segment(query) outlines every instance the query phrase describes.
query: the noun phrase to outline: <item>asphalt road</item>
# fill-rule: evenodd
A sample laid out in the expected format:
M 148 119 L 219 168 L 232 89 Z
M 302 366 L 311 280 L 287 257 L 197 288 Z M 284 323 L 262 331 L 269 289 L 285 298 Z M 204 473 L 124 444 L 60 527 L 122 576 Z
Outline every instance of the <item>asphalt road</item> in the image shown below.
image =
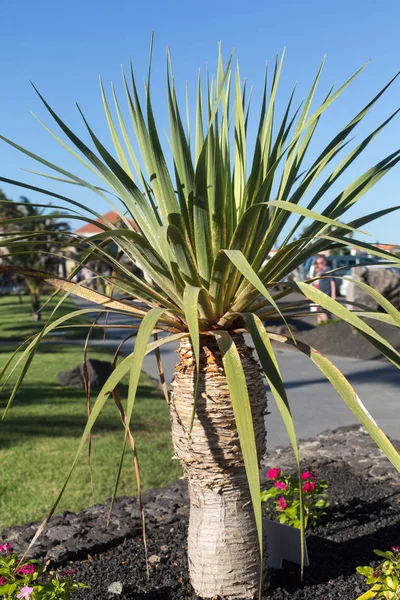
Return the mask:
M 288 350 L 280 350 L 276 348 L 277 356 L 292 412 L 298 438 L 305 438 L 316 435 L 326 429 L 351 424 L 358 421 L 336 391 L 319 370 L 307 357 L 299 352 Z M 329 357 L 348 379 L 355 389 L 360 399 L 381 428 L 393 439 L 400 439 L 400 422 L 398 417 L 400 404 L 400 371 L 389 363 L 381 361 L 363 361 L 347 358 Z M 267 390 L 269 414 L 267 418 L 268 444 L 270 448 L 289 443 L 285 428 L 271 393 Z M 162 348 L 162 359 L 167 381 L 172 378 L 174 366 L 177 361 L 176 344 Z M 154 357 L 150 355 L 145 358 L 143 369 L 153 376 L 158 376 Z
M 326 429 L 354 423 L 358 421 L 336 391 L 312 362 L 302 353 L 291 350 L 282 350 L 277 345 L 276 352 L 292 411 L 298 438 L 306 438 L 317 434 Z M 400 439 L 400 422 L 399 418 L 400 398 L 400 372 L 396 367 L 385 361 L 363 361 L 349 358 L 329 357 L 332 361 L 343 373 L 354 387 L 359 397 L 380 427 L 393 439 Z M 269 402 L 268 406 L 270 413 L 267 417 L 268 444 L 270 448 L 288 444 L 287 434 L 272 396 L 267 390 Z M 178 361 L 176 353 L 177 343 L 161 347 L 163 365 L 167 382 L 171 380 L 173 374 L 174 366 Z M 122 329 L 107 332 L 108 345 L 113 347 L 128 334 L 129 330 Z M 147 355 L 144 361 L 143 369 L 152 376 L 158 378 L 158 374 L 154 355 Z M 113 316 L 108 322 L 123 325 L 132 322 L 130 318 Z M 98 340 L 93 344 L 102 344 Z

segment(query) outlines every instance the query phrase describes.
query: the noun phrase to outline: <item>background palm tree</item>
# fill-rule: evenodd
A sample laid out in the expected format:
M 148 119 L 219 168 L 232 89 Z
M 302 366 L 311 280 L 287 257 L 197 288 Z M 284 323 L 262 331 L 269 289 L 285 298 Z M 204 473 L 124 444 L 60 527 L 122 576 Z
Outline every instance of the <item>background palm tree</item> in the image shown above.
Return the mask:
M 119 133 L 102 85 L 101 90 L 115 156 L 101 143 L 81 112 L 93 149 L 74 134 L 40 95 L 54 120 L 76 148 L 61 143 L 102 181 L 99 187 L 3 138 L 6 142 L 50 168 L 64 181 L 87 188 L 119 211 L 124 229 L 104 221 L 102 232 L 86 240 L 89 248 L 81 264 L 99 257 L 113 269 L 112 283 L 123 298 L 108 297 L 71 281 L 77 270 L 67 280 L 15 266 L 13 271 L 45 281 L 63 292 L 62 299 L 73 293 L 99 304 L 105 311 L 132 316 L 132 333 L 136 338 L 133 352 L 120 362 L 98 396 L 84 432 L 68 480 L 99 412 L 126 372 L 130 374 L 129 390 L 124 410 L 125 440 L 134 443 L 130 429 L 139 374 L 145 354 L 171 341 L 180 340 L 179 359 L 169 395 L 164 387 L 171 413 L 173 444 L 188 481 L 191 504 L 188 547 L 190 573 L 195 592 L 202 597 L 252 598 L 259 592 L 263 560 L 262 526 L 258 466 L 265 449 L 265 394 L 261 370 L 265 375 L 285 423 L 300 468 L 295 431 L 272 341 L 294 346 L 317 365 L 396 467 L 400 467 L 399 455 L 365 409 L 350 384 L 329 360 L 296 339 L 266 331 L 262 320 L 285 320 L 300 308 L 303 314 L 309 314 L 309 300 L 354 326 L 392 362 L 400 366 L 400 354 L 363 319 L 378 319 L 400 326 L 400 316 L 391 304 L 371 290 L 385 312 L 364 312 L 362 306 L 349 309 L 306 282 L 290 282 L 277 294 L 274 286 L 312 255 L 349 244 L 348 232 L 356 232 L 375 219 L 400 207 L 383 210 L 344 223 L 346 212 L 400 160 L 400 150 L 393 152 L 337 192 L 341 177 L 396 112 L 349 151 L 348 138 L 392 81 L 331 139 L 317 156 L 311 156 L 310 143 L 321 118 L 359 72 L 337 89 L 331 87 L 321 105 L 311 108 L 322 65 L 304 102 L 294 107 L 294 91 L 281 111 L 274 105 L 283 59 L 275 63 L 270 89 L 265 82 L 254 148 L 249 148 L 248 124 L 249 100 L 238 67 L 232 75 L 230 59 L 224 68 L 220 52 L 216 76 L 208 80 L 205 94 L 199 77 L 194 128 L 190 128 L 190 117 L 180 112 L 169 55 L 167 59 L 167 94 L 170 122 L 171 171 L 164 153 L 153 114 L 150 73 L 145 88 L 145 112 L 139 97 L 132 68 L 128 78 L 123 77 L 129 117 L 135 133 L 135 145 L 131 141 L 121 107 L 113 90 L 114 107 Z M 82 211 L 87 222 L 95 222 L 99 213 L 67 197 L 39 187 L 32 188 Z M 22 349 L 17 364 L 28 367 L 40 337 Z M 396 261 L 400 260 L 354 237 L 351 245 Z M 85 309 L 55 319 L 43 329 L 43 335 L 63 325 Z M 116 242 L 125 263 L 106 251 L 110 241 Z M 256 361 L 242 333 L 249 332 L 259 357 Z M 315 205 L 330 197 L 321 213 L 314 211 Z M 133 267 L 139 267 L 145 275 L 144 281 L 133 274 Z M 21 377 L 11 393 L 9 406 L 19 387 Z M 6 366 L 2 376 L 9 376 L 14 367 Z M 271 249 L 278 244 L 278 252 L 268 260 Z M 292 293 L 302 294 L 304 300 L 291 299 Z M 285 296 L 289 300 L 282 309 L 278 303 Z M 29 189 L 33 186 L 0 178 Z M 163 334 L 151 343 L 151 334 Z M 137 232 L 130 223 L 131 218 L 137 225 Z
M 68 222 L 59 220 L 57 211 L 49 212 L 34 205 L 26 197 L 22 197 L 19 203 L 9 201 L 4 197 L 0 206 L 0 222 L 2 226 L 2 242 L 6 248 L 12 249 L 12 255 L 8 253 L 3 254 L 3 262 L 16 267 L 43 271 L 59 275 L 63 259 L 62 252 L 67 256 L 65 250 L 71 242 L 69 235 L 70 227 Z M 24 280 L 32 301 L 32 318 L 37 321 L 41 320 L 40 308 L 41 304 L 41 295 L 43 288 L 43 281 L 37 278 L 23 275 Z

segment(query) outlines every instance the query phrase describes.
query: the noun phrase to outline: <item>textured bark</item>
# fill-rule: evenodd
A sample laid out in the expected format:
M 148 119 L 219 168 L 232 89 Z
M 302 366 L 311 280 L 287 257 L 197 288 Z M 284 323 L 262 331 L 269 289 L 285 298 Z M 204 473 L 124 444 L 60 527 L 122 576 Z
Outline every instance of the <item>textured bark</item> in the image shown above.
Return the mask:
M 191 581 L 196 593 L 203 598 L 221 597 L 225 599 L 254 598 L 258 591 L 260 578 L 260 561 L 257 532 L 231 400 L 219 350 L 215 340 L 209 336 L 202 336 L 201 341 L 201 355 L 199 389 L 196 413 L 190 440 L 188 434 L 193 409 L 195 378 L 195 367 L 191 344 L 187 338 L 182 341 L 179 349 L 180 361 L 176 367 L 170 399 L 170 407 L 173 441 L 176 455 L 180 461 L 189 484 L 190 512 L 188 544 L 189 566 Z M 258 364 L 252 356 L 252 352 L 245 344 L 242 336 L 235 336 L 235 342 L 239 352 L 246 377 L 251 403 L 258 458 L 262 458 L 265 448 L 265 425 L 266 399 L 263 381 Z
M 32 300 L 32 319 L 35 321 L 41 321 L 41 314 L 40 309 L 41 307 L 40 302 L 40 298 L 38 294 L 31 294 Z

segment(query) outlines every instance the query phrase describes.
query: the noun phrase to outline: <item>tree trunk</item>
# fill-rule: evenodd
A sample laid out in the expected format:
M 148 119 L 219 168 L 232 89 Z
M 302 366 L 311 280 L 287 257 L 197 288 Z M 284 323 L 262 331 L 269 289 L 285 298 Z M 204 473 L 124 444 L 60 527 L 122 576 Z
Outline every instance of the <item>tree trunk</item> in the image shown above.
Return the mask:
M 203 598 L 218 596 L 228 599 L 252 599 L 258 593 L 261 567 L 257 533 L 250 495 L 228 387 L 222 364 L 221 355 L 214 337 L 201 336 L 200 378 L 196 413 L 190 441 L 188 435 L 192 415 L 195 380 L 195 365 L 190 341 L 184 337 L 179 349 L 180 361 L 176 367 L 170 399 L 172 434 L 175 452 L 181 463 L 189 485 L 190 511 L 188 546 L 189 569 L 192 584 L 196 593 Z M 265 425 L 266 399 L 263 381 L 259 366 L 241 335 L 236 335 L 234 339 L 240 355 L 247 382 L 252 411 L 258 458 L 262 458 L 265 448 Z
M 39 294 L 35 292 L 31 292 L 32 306 L 32 317 L 34 321 L 41 321 L 41 316 L 40 307 L 41 309 L 40 300 L 40 296 Z

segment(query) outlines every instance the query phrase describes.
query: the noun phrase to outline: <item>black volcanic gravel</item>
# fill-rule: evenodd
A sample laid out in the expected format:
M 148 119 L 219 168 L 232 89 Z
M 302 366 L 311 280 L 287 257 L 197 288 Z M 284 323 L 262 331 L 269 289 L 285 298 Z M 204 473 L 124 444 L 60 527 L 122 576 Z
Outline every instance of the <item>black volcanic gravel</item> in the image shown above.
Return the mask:
M 344 466 L 325 466 L 318 474 L 328 482 L 331 499 L 331 507 L 322 524 L 306 536 L 311 566 L 305 569 L 304 581 L 300 580 L 299 567 L 289 564 L 282 570 L 270 570 L 262 600 L 355 600 L 366 588 L 363 583 L 363 578 L 354 571 L 358 565 L 366 565 L 374 560 L 373 548 L 385 550 L 394 545 L 400 545 L 400 493 L 392 486 L 355 476 Z M 77 600 L 196 600 L 188 579 L 187 550 L 187 518 L 177 517 L 167 523 L 150 525 L 148 532 L 148 553 L 151 562 L 149 579 L 146 574 L 143 544 L 139 536 L 98 556 L 89 557 L 83 561 L 70 563 L 70 567 L 77 570 L 76 579 L 92 587 L 76 594 Z M 122 593 L 116 594 L 107 591 L 112 582 L 122 583 Z
M 310 328 L 294 334 L 299 340 L 314 347 L 323 354 L 350 357 L 362 360 L 374 360 L 383 359 L 382 354 L 363 336 L 359 332 L 343 321 L 332 321 L 334 322 L 322 326 Z M 398 350 L 400 349 L 400 332 L 399 328 L 367 318 L 366 323 Z

